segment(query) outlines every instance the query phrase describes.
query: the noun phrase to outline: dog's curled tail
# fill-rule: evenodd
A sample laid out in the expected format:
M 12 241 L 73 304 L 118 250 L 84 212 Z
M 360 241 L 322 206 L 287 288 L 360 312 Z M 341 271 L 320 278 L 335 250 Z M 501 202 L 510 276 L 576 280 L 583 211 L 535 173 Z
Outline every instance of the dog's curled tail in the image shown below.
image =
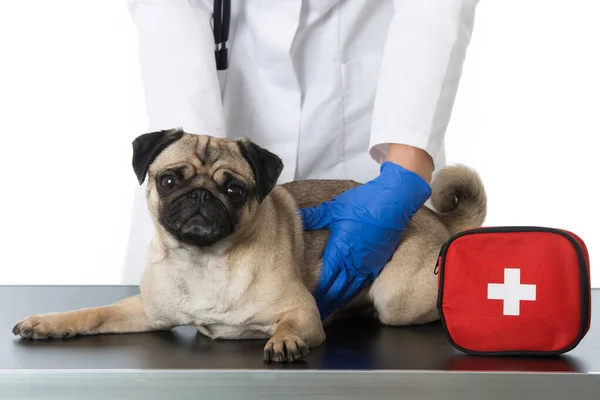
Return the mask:
M 432 190 L 431 203 L 440 218 L 452 234 L 471 228 L 481 226 L 485 219 L 487 211 L 487 198 L 484 186 L 478 173 L 470 168 L 460 164 L 443 168 L 436 175 L 431 184 Z

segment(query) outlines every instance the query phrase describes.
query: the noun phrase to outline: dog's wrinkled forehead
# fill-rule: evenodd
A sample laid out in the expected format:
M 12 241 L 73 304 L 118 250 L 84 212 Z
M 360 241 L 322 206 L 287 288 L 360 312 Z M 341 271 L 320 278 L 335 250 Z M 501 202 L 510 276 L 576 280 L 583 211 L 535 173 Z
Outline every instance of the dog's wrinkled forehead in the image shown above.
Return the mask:
M 227 169 L 240 177 L 244 177 L 254 182 L 254 193 L 259 203 L 267 196 L 274 187 L 283 169 L 283 161 L 276 155 L 245 138 L 233 139 L 218 138 L 200 135 L 189 134 L 180 129 L 173 129 L 148 133 L 137 137 L 132 143 L 133 149 L 132 165 L 140 186 L 144 182 L 147 174 L 154 175 L 170 168 L 175 168 L 179 165 L 187 163 L 186 168 L 193 170 L 193 175 L 202 174 L 211 177 L 218 171 Z
M 228 139 L 215 138 L 209 136 L 185 134 L 182 138 L 172 144 L 159 154 L 149 169 L 150 175 L 154 175 L 161 172 L 182 164 L 187 164 L 193 167 L 197 175 L 211 176 L 218 170 L 224 168 L 230 170 L 240 176 L 248 178 L 252 178 L 252 170 L 241 154 L 238 146 L 235 141 Z

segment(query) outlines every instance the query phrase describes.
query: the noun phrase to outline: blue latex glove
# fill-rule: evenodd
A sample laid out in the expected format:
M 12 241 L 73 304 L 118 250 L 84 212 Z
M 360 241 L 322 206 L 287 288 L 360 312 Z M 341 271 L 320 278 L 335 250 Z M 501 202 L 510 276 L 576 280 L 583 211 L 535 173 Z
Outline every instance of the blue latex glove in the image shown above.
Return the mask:
M 345 304 L 361 290 L 375 279 L 389 260 L 399 244 L 402 235 L 412 217 L 431 195 L 430 185 L 417 174 L 391 162 L 384 162 L 380 169 L 380 175 L 372 181 L 344 192 L 331 201 L 312 208 L 300 209 L 305 230 L 329 229 L 330 236 L 323 255 L 323 268 L 317 288 L 314 294 L 322 319 Z

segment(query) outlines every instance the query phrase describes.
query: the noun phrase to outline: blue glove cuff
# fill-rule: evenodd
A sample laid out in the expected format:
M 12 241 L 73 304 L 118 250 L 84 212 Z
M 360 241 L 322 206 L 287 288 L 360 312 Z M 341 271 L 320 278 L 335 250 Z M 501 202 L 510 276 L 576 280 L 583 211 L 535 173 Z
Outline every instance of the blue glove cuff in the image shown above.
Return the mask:
M 404 195 L 411 195 L 412 199 L 408 202 L 413 205 L 415 211 L 423 205 L 432 194 L 431 186 L 418 174 L 392 162 L 386 161 L 380 166 L 380 176 L 374 180 L 388 188 L 400 188 L 404 191 Z

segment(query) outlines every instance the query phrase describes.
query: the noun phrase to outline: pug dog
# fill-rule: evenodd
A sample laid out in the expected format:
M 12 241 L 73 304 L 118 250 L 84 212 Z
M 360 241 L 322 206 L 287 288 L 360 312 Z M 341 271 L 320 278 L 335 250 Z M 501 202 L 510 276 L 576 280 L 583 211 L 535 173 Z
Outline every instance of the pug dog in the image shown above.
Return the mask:
M 168 330 L 178 326 L 190 325 L 211 339 L 266 339 L 263 356 L 266 361 L 291 362 L 302 359 L 313 349 L 325 341 L 324 325 L 312 294 L 318 282 L 322 265 L 321 258 L 329 236 L 328 230 L 304 231 L 298 209 L 318 205 L 360 184 L 352 181 L 332 180 L 305 180 L 278 185 L 277 180 L 283 168 L 282 160 L 276 155 L 247 139 L 226 139 L 188 133 L 178 129 L 143 134 L 133 141 L 133 169 L 141 186 L 147 176 L 147 205 L 156 231 L 148 251 L 148 264 L 140 281 L 140 294 L 102 307 L 30 316 L 15 325 L 12 333 L 26 339 L 68 338 L 78 335 L 114 334 Z M 413 216 L 394 255 L 376 279 L 345 306 L 331 315 L 329 319 L 367 313 L 386 325 L 401 326 L 428 323 L 439 319 L 437 308 L 437 277 L 434 270 L 441 247 L 454 233 L 483 224 L 486 213 L 486 195 L 480 177 L 472 169 L 459 165 L 441 169 L 432 183 L 431 208 L 424 206 Z

